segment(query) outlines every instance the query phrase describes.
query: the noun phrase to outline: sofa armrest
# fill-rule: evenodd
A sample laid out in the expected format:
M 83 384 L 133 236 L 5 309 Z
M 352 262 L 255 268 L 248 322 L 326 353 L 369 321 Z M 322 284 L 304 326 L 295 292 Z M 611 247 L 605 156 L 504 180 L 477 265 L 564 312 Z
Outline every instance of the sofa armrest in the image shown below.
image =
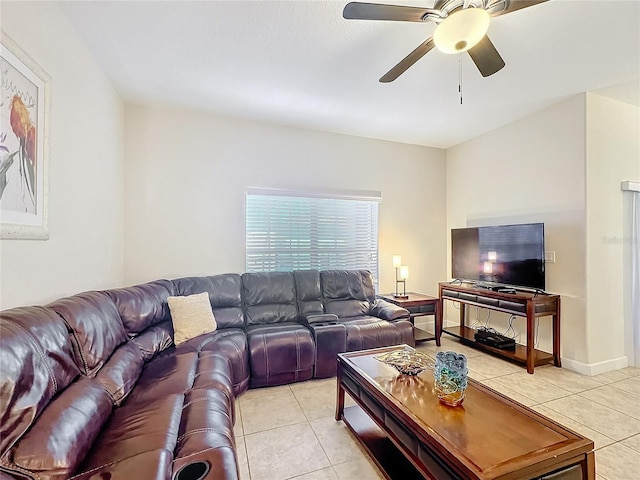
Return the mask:
M 312 326 L 317 325 L 325 325 L 336 324 L 338 321 L 338 316 L 334 314 L 310 314 L 302 317 L 301 319 L 304 324 Z
M 335 376 L 337 372 L 337 353 L 347 352 L 347 333 L 345 324 L 335 323 L 331 324 L 321 323 L 310 323 L 309 327 L 312 331 L 316 346 L 316 352 L 314 378 L 325 378 Z
M 376 299 L 375 303 L 371 306 L 370 315 L 389 321 L 392 321 L 409 318 L 410 314 L 408 310 L 404 308 L 382 299 Z

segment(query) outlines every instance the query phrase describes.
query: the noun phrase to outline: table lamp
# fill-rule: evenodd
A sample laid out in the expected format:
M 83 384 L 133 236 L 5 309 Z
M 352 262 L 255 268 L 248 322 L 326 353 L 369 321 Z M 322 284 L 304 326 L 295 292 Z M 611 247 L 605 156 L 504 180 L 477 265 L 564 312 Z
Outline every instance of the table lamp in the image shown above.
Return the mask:
M 396 271 L 396 290 L 393 296 L 397 299 L 408 299 L 408 295 L 406 293 L 406 280 L 409 276 L 409 271 L 408 266 L 402 265 L 401 256 L 399 255 L 393 255 L 392 259 L 393 265 Z M 402 293 L 399 293 L 398 286 L 401 282 L 403 286 Z

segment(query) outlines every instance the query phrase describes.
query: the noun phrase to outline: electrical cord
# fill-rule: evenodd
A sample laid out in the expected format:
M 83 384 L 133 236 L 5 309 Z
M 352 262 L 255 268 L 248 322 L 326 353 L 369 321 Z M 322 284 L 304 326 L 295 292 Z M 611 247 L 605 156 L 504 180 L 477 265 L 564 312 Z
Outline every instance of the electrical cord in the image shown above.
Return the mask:
M 514 328 L 513 327 L 513 321 L 514 321 L 516 317 L 515 315 L 511 315 L 509 319 L 509 324 L 507 330 L 501 335 L 506 336 L 507 336 L 514 339 L 515 340 L 518 335 Z M 508 332 L 512 332 L 511 334 Z
M 492 311 L 491 310 L 487 310 L 488 314 L 487 313 L 487 318 L 485 320 L 485 325 L 484 323 L 485 328 L 488 328 L 489 326 L 489 321 L 491 314 Z

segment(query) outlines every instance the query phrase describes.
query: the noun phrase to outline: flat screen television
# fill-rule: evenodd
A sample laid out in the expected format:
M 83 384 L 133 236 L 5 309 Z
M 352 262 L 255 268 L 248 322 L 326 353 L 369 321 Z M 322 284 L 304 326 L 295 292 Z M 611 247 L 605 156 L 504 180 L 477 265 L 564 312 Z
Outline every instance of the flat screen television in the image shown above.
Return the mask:
M 544 249 L 544 223 L 529 223 L 523 224 L 488 226 L 460 228 L 451 230 L 452 263 L 452 276 L 456 279 L 498 285 L 502 285 L 545 290 Z

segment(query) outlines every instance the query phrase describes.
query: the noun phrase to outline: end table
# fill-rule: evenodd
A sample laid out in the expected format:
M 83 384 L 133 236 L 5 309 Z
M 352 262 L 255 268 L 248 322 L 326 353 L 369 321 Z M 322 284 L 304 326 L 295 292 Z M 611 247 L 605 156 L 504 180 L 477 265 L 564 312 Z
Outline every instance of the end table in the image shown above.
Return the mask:
M 377 297 L 399 306 L 407 309 L 410 313 L 410 321 L 414 328 L 414 340 L 417 342 L 423 341 L 436 340 L 437 347 L 441 345 L 439 336 L 416 327 L 415 322 L 415 317 L 435 315 L 435 332 L 440 331 L 438 327 L 442 321 L 439 298 L 423 294 L 412 292 L 407 293 L 408 298 L 394 298 L 393 293 L 376 295 Z

